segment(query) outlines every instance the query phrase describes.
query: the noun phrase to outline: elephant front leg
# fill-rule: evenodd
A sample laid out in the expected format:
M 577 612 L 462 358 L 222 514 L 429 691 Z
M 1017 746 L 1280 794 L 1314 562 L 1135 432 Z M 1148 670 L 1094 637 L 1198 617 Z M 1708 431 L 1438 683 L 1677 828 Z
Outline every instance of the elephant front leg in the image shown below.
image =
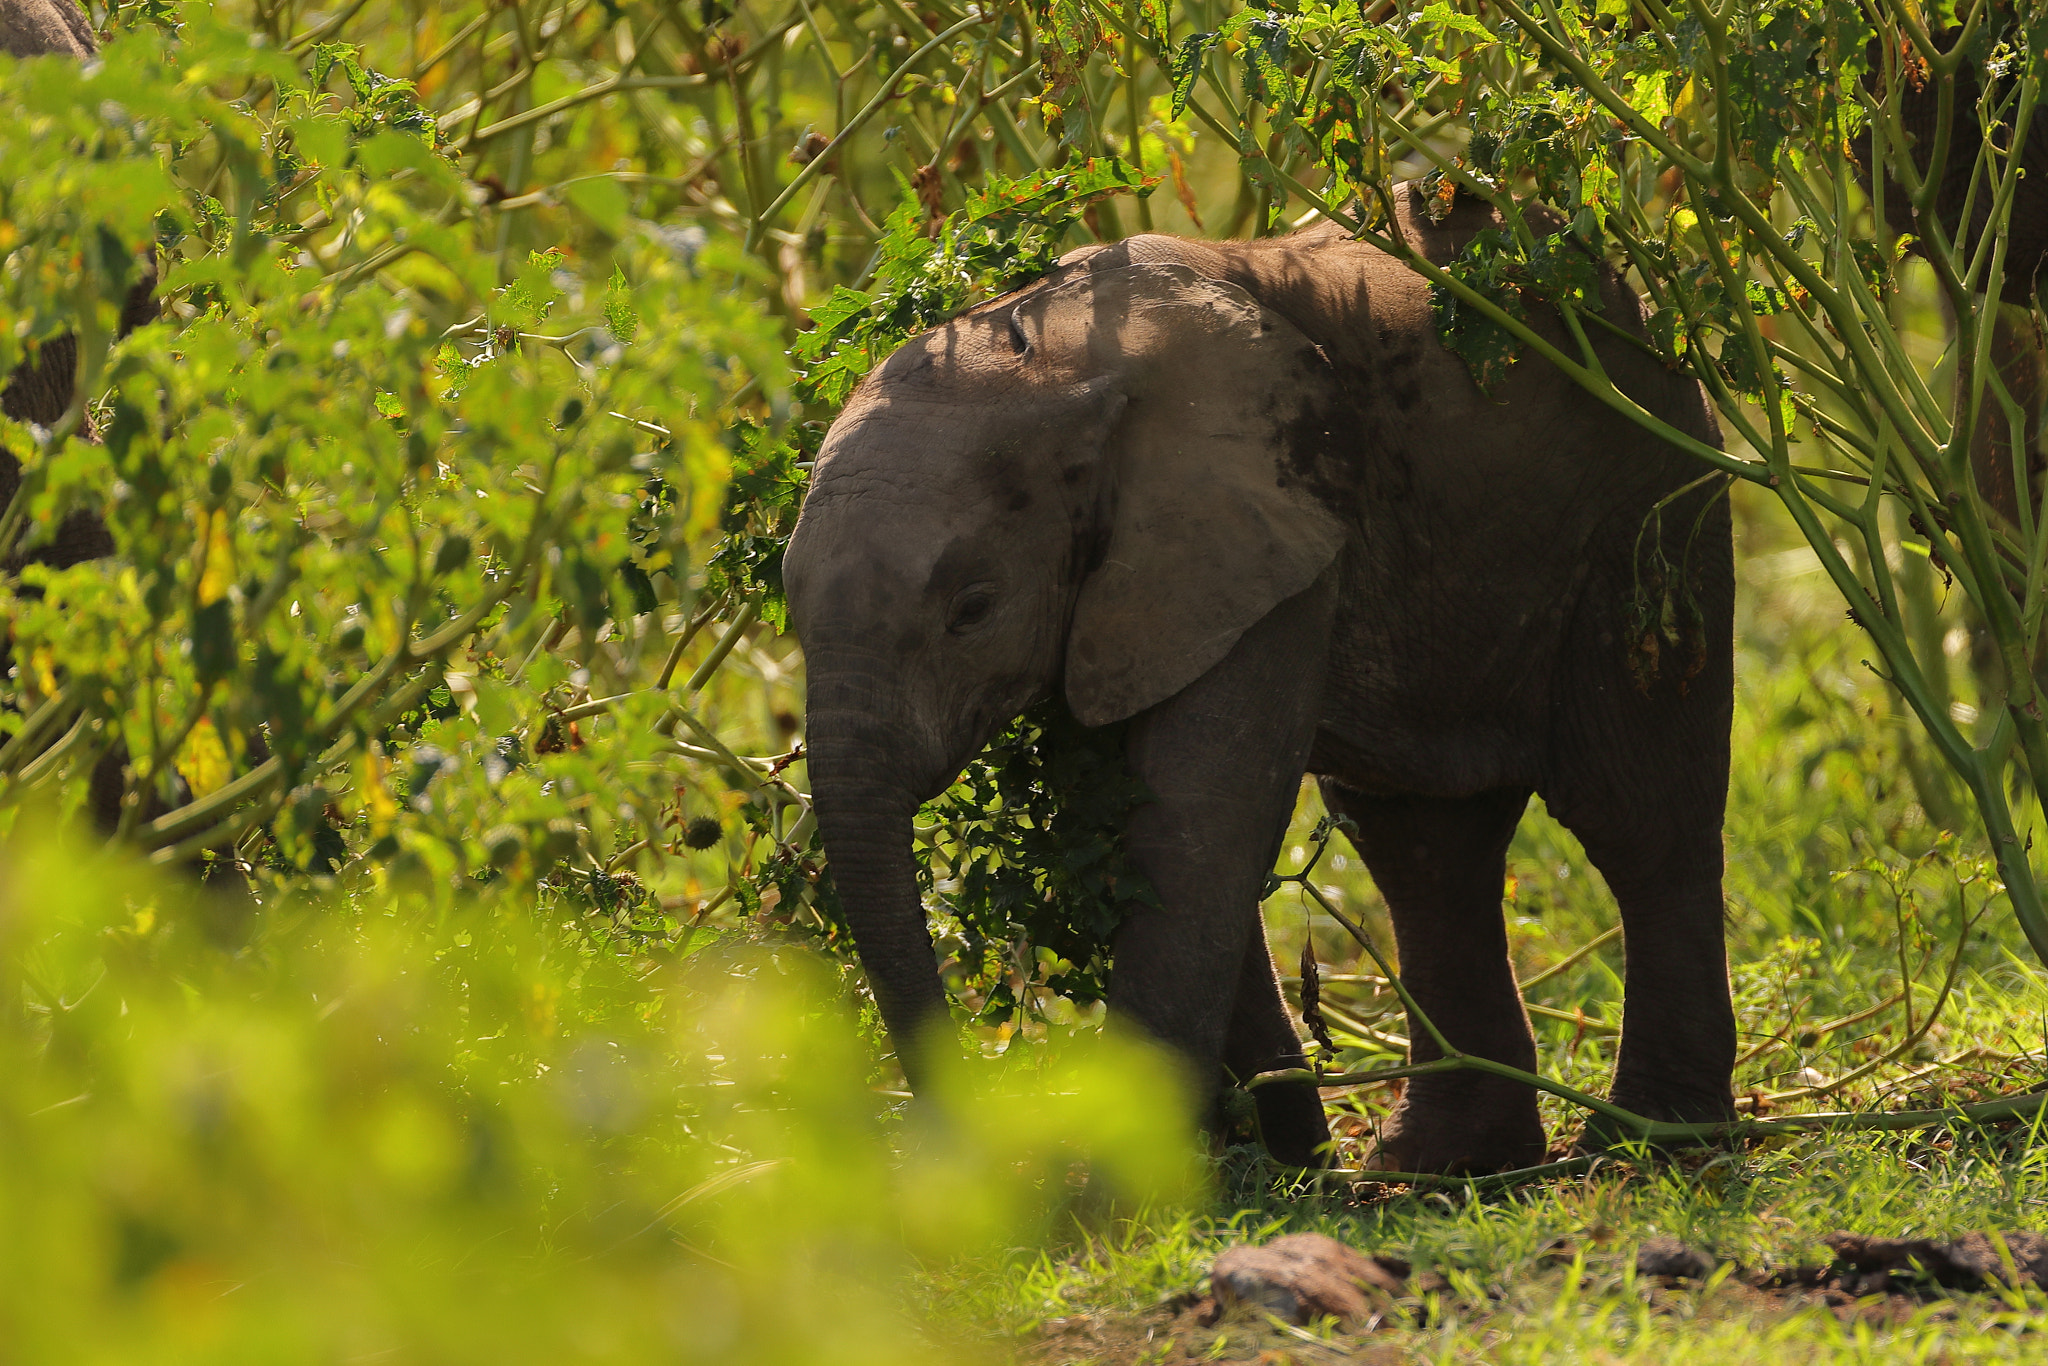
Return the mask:
M 1133 864 L 1150 882 L 1160 904 L 1134 911 L 1117 933 L 1110 1004 L 1115 1015 L 1182 1056 L 1198 1114 L 1213 1124 L 1218 1086 L 1227 1060 L 1240 1067 L 1299 1064 L 1302 1053 L 1283 1008 L 1260 926 L 1259 897 L 1294 804 L 1317 719 L 1331 600 L 1327 581 L 1282 604 L 1243 636 L 1226 659 L 1182 692 L 1136 718 L 1127 745 L 1133 769 L 1155 797 L 1129 820 L 1126 846 Z M 1318 1164 L 1329 1132 L 1314 1088 L 1294 1086 L 1258 1096 L 1263 1131 L 1275 1157 L 1300 1165 Z
M 1328 808 L 1357 822 L 1353 840 L 1389 907 L 1397 943 L 1401 983 L 1456 1050 L 1534 1071 L 1535 1047 L 1510 962 L 1501 902 L 1506 851 L 1528 799 L 1527 791 L 1492 792 L 1465 799 L 1371 798 L 1326 779 L 1322 786 Z M 1383 1169 L 1426 1172 L 1487 1172 L 1540 1163 L 1547 1148 L 1533 1090 L 1523 1083 L 1469 1070 L 1411 1077 L 1394 1112 L 1382 1129 L 1376 1163 Z M 1423 1063 L 1443 1057 L 1443 1050 L 1410 1012 L 1411 1060 Z
M 1266 1072 L 1307 1067 L 1307 1056 L 1284 998 L 1272 957 L 1257 922 L 1241 958 L 1236 998 L 1225 1043 L 1224 1060 L 1229 1079 L 1242 1082 Z M 1309 1082 L 1264 1083 L 1252 1089 L 1261 1140 L 1276 1159 L 1297 1166 L 1325 1166 L 1330 1135 L 1319 1088 Z

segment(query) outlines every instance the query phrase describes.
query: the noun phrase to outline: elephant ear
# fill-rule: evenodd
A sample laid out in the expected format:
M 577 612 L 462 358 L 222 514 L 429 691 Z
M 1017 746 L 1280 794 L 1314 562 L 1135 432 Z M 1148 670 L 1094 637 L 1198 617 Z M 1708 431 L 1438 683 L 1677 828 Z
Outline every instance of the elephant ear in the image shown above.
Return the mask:
M 1129 405 L 1101 454 L 1107 537 L 1098 562 L 1081 587 L 1067 640 L 1065 686 L 1070 708 L 1085 725 L 1101 725 L 1131 716 L 1175 694 L 1223 659 L 1243 632 L 1283 601 L 1309 588 L 1340 552 L 1345 524 L 1304 482 L 1326 445 L 1336 382 L 1322 353 L 1305 335 L 1242 289 L 1177 264 L 1113 265 L 1100 269 L 1047 293 L 1022 335 L 1044 338 L 1051 353 L 1084 346 L 1097 373 L 1121 374 Z

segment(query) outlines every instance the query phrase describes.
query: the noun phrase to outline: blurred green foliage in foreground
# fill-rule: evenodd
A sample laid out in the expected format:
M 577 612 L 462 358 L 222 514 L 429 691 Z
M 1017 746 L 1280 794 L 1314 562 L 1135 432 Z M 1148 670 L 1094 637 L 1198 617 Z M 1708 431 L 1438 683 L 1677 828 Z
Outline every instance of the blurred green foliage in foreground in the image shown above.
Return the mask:
M 0 887 L 0 1102 L 0 1358 L 25 1361 L 886 1362 L 964 1359 L 903 1318 L 902 1280 L 917 1262 L 1040 1242 L 1076 1200 L 1138 1202 L 1190 1194 L 1189 1141 L 1158 1060 L 1088 1042 L 1009 1080 L 960 1072 L 914 1123 L 907 1158 L 886 1140 L 864 1050 L 831 976 L 806 952 L 701 952 L 682 963 L 591 952 L 586 940 L 487 895 L 444 904 L 429 896 L 295 904 L 252 924 L 223 903 L 159 885 L 60 842 L 13 841 Z

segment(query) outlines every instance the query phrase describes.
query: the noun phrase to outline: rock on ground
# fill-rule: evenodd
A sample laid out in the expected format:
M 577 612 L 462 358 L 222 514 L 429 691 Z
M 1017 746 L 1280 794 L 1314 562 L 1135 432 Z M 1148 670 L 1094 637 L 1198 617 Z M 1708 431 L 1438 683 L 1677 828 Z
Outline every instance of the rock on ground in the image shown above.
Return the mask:
M 1839 1263 L 1860 1274 L 1869 1294 L 1885 1288 L 1894 1272 L 1904 1275 L 1924 1274 L 1945 1287 L 1973 1290 L 1996 1285 L 2031 1284 L 2048 1290 L 2048 1238 L 2030 1231 L 1972 1231 L 1953 1241 L 1877 1238 L 1837 1231 L 1822 1240 L 1833 1250 Z M 2003 1253 L 2010 1253 L 2010 1269 Z
M 1265 1310 L 1289 1322 L 1300 1325 L 1325 1316 L 1336 1316 L 1346 1328 L 1358 1329 L 1393 1299 L 1409 1293 L 1410 1266 L 1399 1259 L 1368 1255 L 1321 1233 L 1299 1233 L 1284 1236 L 1262 1246 L 1240 1244 L 1227 1249 L 1216 1258 L 1211 1270 L 1211 1292 L 1220 1308 L 1242 1305 Z
M 1718 1264 L 1713 1256 L 1672 1237 L 1658 1236 L 1645 1239 L 1638 1249 L 1635 1265 L 1638 1275 L 1653 1277 L 1702 1281 L 1710 1276 Z

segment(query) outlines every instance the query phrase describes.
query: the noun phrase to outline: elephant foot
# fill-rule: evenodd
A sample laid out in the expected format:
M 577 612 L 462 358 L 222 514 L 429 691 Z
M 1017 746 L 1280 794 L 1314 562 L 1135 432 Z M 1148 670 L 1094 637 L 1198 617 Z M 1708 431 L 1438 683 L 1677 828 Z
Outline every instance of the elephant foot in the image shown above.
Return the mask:
M 1614 1105 L 1656 1122 L 1710 1125 L 1730 1122 L 1736 1118 L 1731 1090 L 1725 1085 L 1686 1089 L 1652 1083 L 1630 1084 L 1627 1080 L 1618 1078 L 1611 1094 Z M 1591 1155 L 1640 1140 L 1628 1126 L 1605 1116 L 1593 1115 L 1588 1118 L 1572 1149 L 1575 1155 Z M 1703 1137 L 1693 1140 L 1677 1140 L 1652 1144 L 1658 1148 L 1681 1148 L 1705 1146 L 1713 1140 Z
M 1519 1084 L 1486 1078 L 1427 1088 L 1412 1082 L 1397 1109 L 1382 1127 L 1377 1145 L 1366 1156 L 1364 1166 L 1373 1170 L 1452 1174 L 1483 1174 L 1537 1165 L 1545 1160 L 1547 1142 L 1532 1090 Z
M 1255 1102 L 1259 1132 L 1263 1145 L 1275 1161 L 1296 1167 L 1317 1168 L 1328 1167 L 1331 1137 L 1319 1090 L 1309 1084 L 1292 1082 L 1257 1087 L 1252 1093 Z

